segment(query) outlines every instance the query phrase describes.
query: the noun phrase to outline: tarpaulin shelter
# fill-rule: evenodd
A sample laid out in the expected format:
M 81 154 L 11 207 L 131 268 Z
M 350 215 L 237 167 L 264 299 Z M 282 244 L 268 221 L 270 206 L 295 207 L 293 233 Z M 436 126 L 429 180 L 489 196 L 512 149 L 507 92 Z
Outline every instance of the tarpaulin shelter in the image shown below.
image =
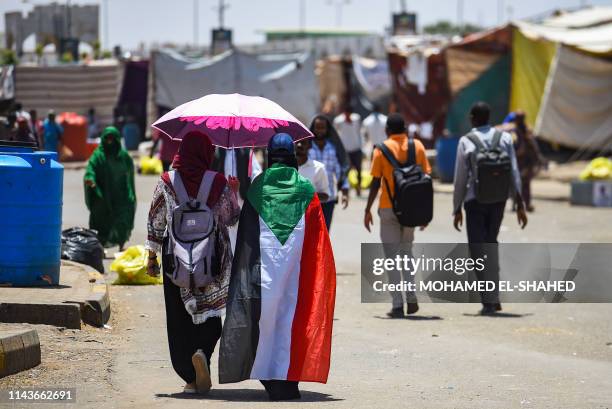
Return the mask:
M 390 49 L 388 53 L 390 71 L 393 90 L 393 99 L 399 112 L 403 114 L 407 122 L 420 124 L 429 123 L 433 126 L 433 136 L 441 134 L 445 125 L 445 115 L 450 96 L 450 92 L 447 80 L 447 71 L 444 56 L 436 46 L 411 51 L 407 53 L 396 49 Z M 433 146 L 433 140 L 426 139 L 422 141 L 429 147 Z
M 372 104 L 377 103 L 380 105 L 387 104 L 391 93 L 391 77 L 389 73 L 389 66 L 387 60 L 380 60 L 362 57 L 354 55 L 352 58 L 352 73 L 358 88 L 362 103 L 370 105 L 368 108 L 371 110 Z
M 146 128 L 147 116 L 148 83 L 149 79 L 149 60 L 135 60 L 124 62 L 124 70 L 123 81 L 117 104 L 117 109 L 118 113 L 126 117 L 131 117 L 131 119 L 137 123 L 141 132 L 141 139 Z
M 316 62 L 316 76 L 318 80 L 320 100 L 319 103 L 320 110 L 327 113 L 337 113 L 342 107 L 347 97 L 349 85 L 347 81 L 346 69 L 346 65 L 343 58 L 339 56 L 329 56 Z
M 567 46 L 561 46 L 558 50 L 550 69 L 550 72 L 536 124 L 535 132 L 543 139 L 576 149 L 603 150 L 612 150 L 612 61 L 585 54 Z
M 97 61 L 85 65 L 77 64 L 50 66 L 18 65 L 15 69 L 15 99 L 23 104 L 27 109 L 36 109 L 42 116 L 50 109 L 60 112 L 75 112 L 83 114 L 93 107 L 96 111 L 97 119 L 102 127 L 113 123 L 113 109 L 117 101 L 121 84 L 123 69 L 117 60 L 105 60 Z
M 449 88 L 452 96 L 446 117 L 446 127 L 452 135 L 461 135 L 467 133 L 471 127 L 469 120 L 469 110 L 476 101 L 485 101 L 492 107 L 492 123 L 499 123 L 507 113 L 510 94 L 512 30 L 507 26 L 467 36 L 460 42 L 447 47 L 444 52 L 447 67 Z
M 611 112 L 612 108 L 612 37 L 612 7 L 593 7 L 552 17 L 539 24 L 520 22 L 514 23 L 513 62 L 513 80 L 511 109 L 522 109 L 527 112 L 528 124 L 536 124 L 535 133 L 543 139 L 573 148 L 595 150 L 610 149 L 612 142 Z M 524 88 L 530 88 L 528 94 Z
M 303 122 L 308 122 L 314 115 L 319 104 L 319 91 L 315 76 L 315 62 L 313 56 L 309 53 L 275 54 L 249 54 L 235 49 L 214 57 L 203 59 L 190 59 L 171 51 L 160 51 L 154 55 L 154 88 L 156 105 L 169 108 L 175 107 L 183 103 L 211 93 L 237 93 L 265 97 L 278 103 Z

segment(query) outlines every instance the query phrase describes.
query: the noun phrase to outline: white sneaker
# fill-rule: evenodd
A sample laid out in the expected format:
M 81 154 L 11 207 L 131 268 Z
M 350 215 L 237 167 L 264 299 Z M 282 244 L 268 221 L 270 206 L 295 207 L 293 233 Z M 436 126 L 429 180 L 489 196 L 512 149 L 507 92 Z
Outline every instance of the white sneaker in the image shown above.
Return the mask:
M 206 357 L 201 349 L 192 355 L 192 363 L 194 367 L 196 374 L 196 387 L 198 393 L 207 393 L 211 389 L 212 385 L 210 373 L 207 362 Z

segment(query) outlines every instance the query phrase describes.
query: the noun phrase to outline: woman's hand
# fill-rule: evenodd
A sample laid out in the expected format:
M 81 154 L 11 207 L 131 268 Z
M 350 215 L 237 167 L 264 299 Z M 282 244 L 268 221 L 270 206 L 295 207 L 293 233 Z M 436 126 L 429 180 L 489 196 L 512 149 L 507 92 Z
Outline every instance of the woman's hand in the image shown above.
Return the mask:
M 95 188 L 96 186 L 96 185 L 94 181 L 90 179 L 86 179 L 85 182 L 86 185 L 91 188 Z
M 147 264 L 147 274 L 152 277 L 158 277 L 160 274 L 160 270 L 159 265 L 157 259 L 157 254 L 154 252 L 150 251 L 149 254 Z
M 237 177 L 232 176 L 228 176 L 227 181 L 228 179 L 228 184 L 230 188 L 234 193 L 238 193 L 239 191 L 240 186 L 240 182 Z

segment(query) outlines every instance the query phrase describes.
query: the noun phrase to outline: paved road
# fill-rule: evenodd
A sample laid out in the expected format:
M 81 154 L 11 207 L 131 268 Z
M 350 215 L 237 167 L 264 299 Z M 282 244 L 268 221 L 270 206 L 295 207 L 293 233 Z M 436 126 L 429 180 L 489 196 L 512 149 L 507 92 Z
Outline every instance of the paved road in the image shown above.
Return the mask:
M 303 384 L 305 402 L 286 404 L 282 407 L 377 408 L 607 408 L 612 406 L 612 304 L 552 305 L 515 304 L 504 307 L 515 316 L 492 318 L 474 316 L 479 305 L 422 304 L 420 314 L 412 319 L 390 320 L 383 318 L 388 304 L 360 304 L 359 242 L 377 242 L 377 233 L 368 234 L 361 225 L 364 200 L 354 200 L 348 211 L 338 211 L 331 231 L 338 268 L 338 288 L 330 380 L 327 385 Z M 271 407 L 257 382 L 217 386 L 204 401 L 179 394 L 182 384 L 171 368 L 166 340 L 161 287 L 113 287 L 111 295 L 115 314 L 113 332 L 120 341 L 114 347 L 114 358 L 107 369 L 111 376 L 106 406 L 113 407 L 223 407 Z M 506 213 L 500 240 L 506 242 L 612 242 L 612 210 L 571 207 L 565 202 L 535 201 L 537 210 L 525 231 L 518 229 L 512 213 Z M 465 242 L 465 236 L 451 229 L 451 195 L 441 193 L 436 195 L 435 219 L 426 231 L 417 233 L 417 242 Z M 64 225 L 86 225 L 87 215 L 83 205 L 80 171 L 67 171 L 65 179 Z M 146 213 L 155 181 L 154 177 L 137 177 L 138 198 L 137 225 L 132 238 L 133 244 L 144 241 Z M 213 363 L 213 380 L 216 376 L 216 367 Z

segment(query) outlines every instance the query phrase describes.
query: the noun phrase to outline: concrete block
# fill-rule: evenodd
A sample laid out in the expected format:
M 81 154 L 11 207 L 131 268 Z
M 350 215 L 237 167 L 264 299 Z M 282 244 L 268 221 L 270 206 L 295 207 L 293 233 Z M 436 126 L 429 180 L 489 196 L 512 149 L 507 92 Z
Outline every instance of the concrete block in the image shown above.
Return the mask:
M 37 332 L 34 330 L 28 330 L 19 332 L 0 332 L 0 378 L 32 368 L 40 364 L 41 358 L 40 344 Z

